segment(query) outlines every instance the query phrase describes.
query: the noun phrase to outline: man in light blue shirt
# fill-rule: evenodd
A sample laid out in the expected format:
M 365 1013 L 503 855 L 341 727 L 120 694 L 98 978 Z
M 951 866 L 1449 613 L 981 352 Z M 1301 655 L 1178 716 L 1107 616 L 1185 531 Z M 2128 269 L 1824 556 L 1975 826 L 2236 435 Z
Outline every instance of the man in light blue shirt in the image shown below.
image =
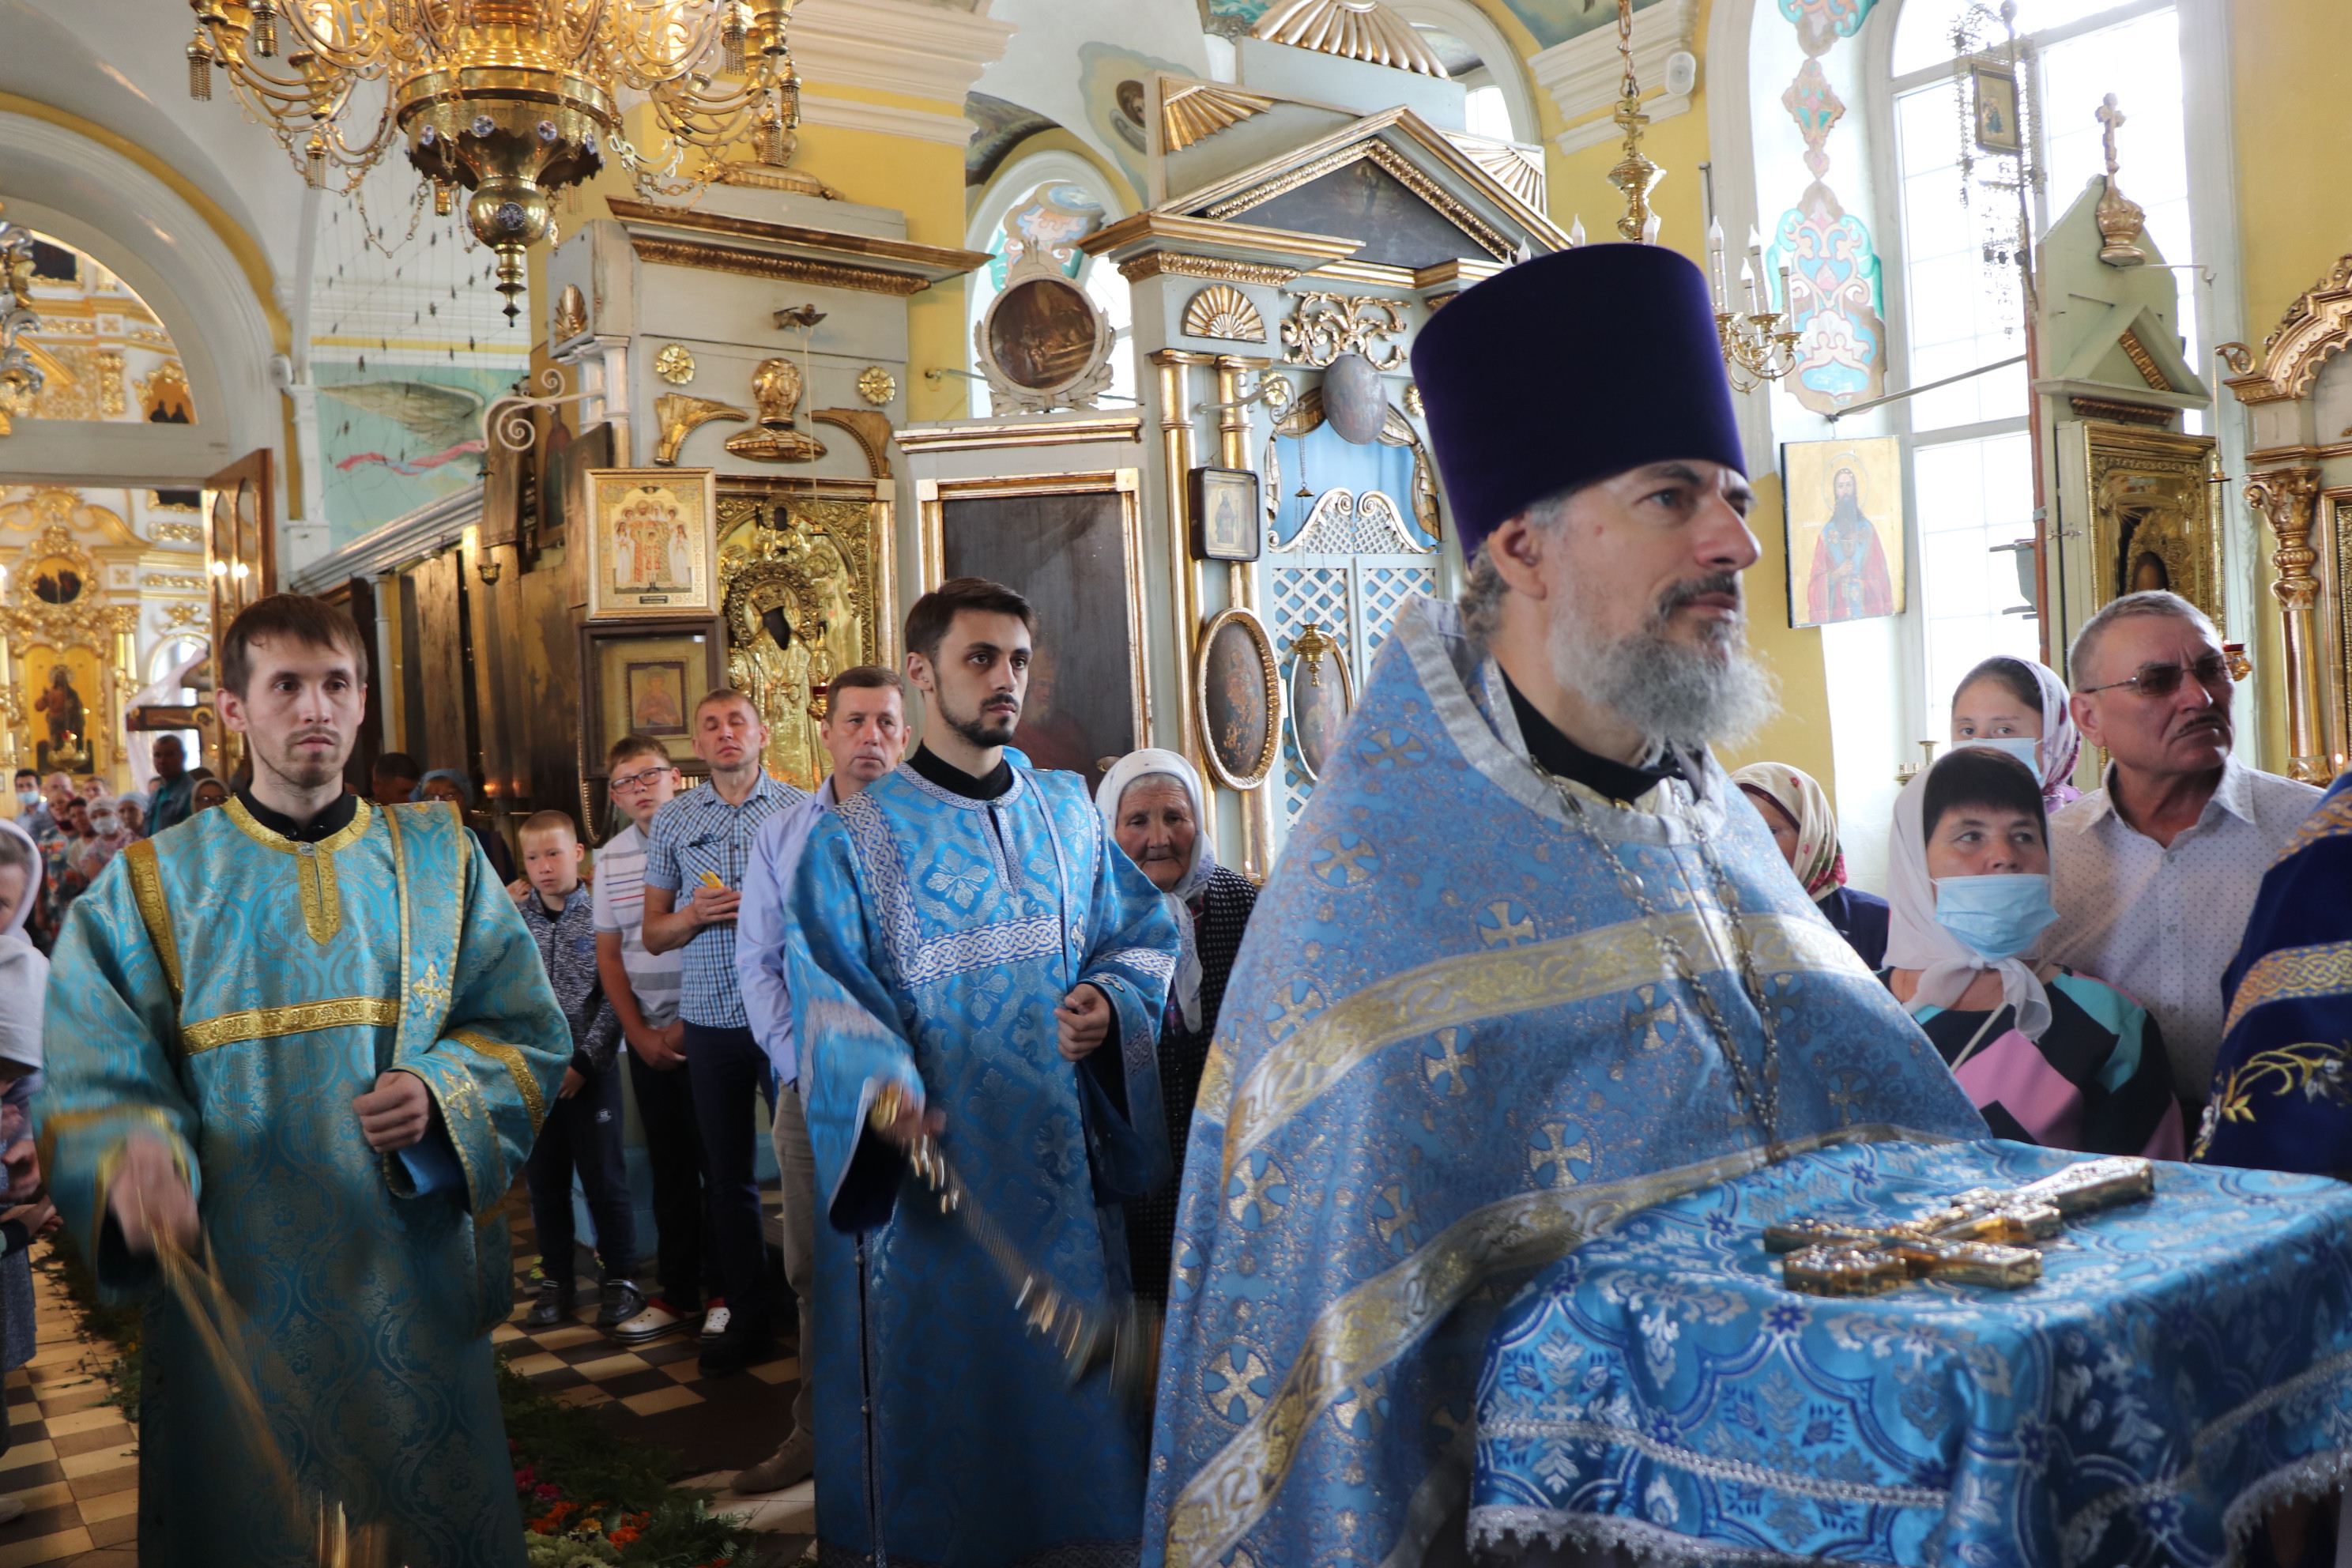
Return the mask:
M 784 1086 L 798 1089 L 803 1048 L 795 1039 L 785 981 L 789 894 L 803 847 L 821 816 L 897 766 L 907 743 L 903 679 L 881 666 L 859 666 L 833 677 L 820 737 L 833 764 L 832 774 L 808 800 L 773 814 L 759 829 L 744 875 L 735 950 L 741 995 L 751 1030 Z M 788 1280 L 799 1299 L 802 1373 L 794 1404 L 793 1430 L 772 1458 L 739 1474 L 731 1489 L 740 1495 L 777 1491 L 807 1477 L 814 1468 L 811 1310 L 815 1196 L 814 1165 L 800 1092 L 778 1095 L 771 1128 L 782 1184 L 782 1251 Z

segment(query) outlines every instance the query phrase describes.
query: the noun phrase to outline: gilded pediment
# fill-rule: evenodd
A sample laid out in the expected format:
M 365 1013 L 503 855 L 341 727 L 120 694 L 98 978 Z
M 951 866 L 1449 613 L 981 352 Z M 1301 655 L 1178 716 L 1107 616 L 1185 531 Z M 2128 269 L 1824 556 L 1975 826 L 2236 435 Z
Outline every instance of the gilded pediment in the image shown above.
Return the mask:
M 1502 263 L 1566 247 L 1567 238 L 1529 200 L 1539 195 L 1540 154 L 1513 151 L 1508 143 L 1478 143 L 1436 130 L 1412 110 L 1402 108 L 1344 122 L 1276 154 L 1216 174 L 1159 204 L 1160 210 L 1190 217 L 1359 242 L 1351 262 L 1417 271 L 1458 259 Z M 1185 171 L 1185 159 L 1166 157 L 1170 185 Z M 1162 80 L 1162 103 L 1183 84 Z

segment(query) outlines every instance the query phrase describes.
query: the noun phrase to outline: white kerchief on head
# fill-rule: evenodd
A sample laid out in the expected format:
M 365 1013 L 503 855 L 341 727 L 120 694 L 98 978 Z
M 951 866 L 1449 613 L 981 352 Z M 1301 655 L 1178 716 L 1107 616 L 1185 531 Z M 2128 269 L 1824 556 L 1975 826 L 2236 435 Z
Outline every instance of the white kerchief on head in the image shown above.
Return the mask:
M 1902 791 L 1896 802 L 1889 864 L 1890 925 L 1884 962 L 1891 968 L 1921 971 L 1916 989 L 1906 1009 L 1915 1015 L 1925 1007 L 1953 1007 L 1979 971 L 1992 970 L 2000 976 L 2004 1002 L 2015 1009 L 2015 1028 L 2031 1039 L 2039 1040 L 2053 1017 L 2044 986 L 2033 968 L 2035 954 L 2032 952 L 1999 961 L 1985 958 L 1937 920 L 1937 889 L 1927 866 L 1924 800 L 1929 770 L 1921 770 Z
M 2041 782 L 2045 796 L 2070 784 L 2081 750 L 2081 736 L 2074 720 L 2067 688 L 2054 672 L 2035 660 L 2021 660 L 2032 674 L 2040 692 L 2044 729 L 2041 744 Z
M 1177 752 L 1148 747 L 1122 756 L 1106 774 L 1097 792 L 1096 803 L 1107 830 L 1115 839 L 1121 798 L 1129 786 L 1141 778 L 1164 773 L 1181 781 L 1190 799 L 1197 830 L 1192 855 L 1173 887 L 1164 892 L 1179 928 L 1182 942 L 1171 992 L 1189 1031 L 1201 1028 L 1201 988 L 1202 973 L 1190 901 L 1204 890 L 1216 865 L 1202 784 L 1193 765 Z
M 0 831 L 22 839 L 33 853 L 25 891 L 11 917 L 0 926 L 0 1057 L 37 1069 L 43 1066 L 42 1023 L 47 962 L 24 933 L 25 925 L 40 893 L 45 871 L 45 859 L 33 837 L 13 820 L 0 816 Z
M 13 819 L 0 817 L 0 829 L 23 840 L 32 852 L 32 860 L 24 894 L 8 921 L 0 924 L 0 938 L 21 938 L 26 922 L 39 895 L 46 869 L 46 862 L 37 841 Z

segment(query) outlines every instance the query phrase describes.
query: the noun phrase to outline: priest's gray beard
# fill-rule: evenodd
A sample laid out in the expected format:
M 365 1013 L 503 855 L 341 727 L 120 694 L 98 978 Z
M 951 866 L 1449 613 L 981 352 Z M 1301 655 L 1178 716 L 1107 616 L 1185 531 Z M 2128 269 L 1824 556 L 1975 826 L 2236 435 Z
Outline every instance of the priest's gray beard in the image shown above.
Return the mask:
M 1560 685 L 1602 701 L 1655 742 L 1690 749 L 1714 744 L 1738 744 L 1753 735 L 1777 710 L 1776 682 L 1744 646 L 1744 621 L 1706 620 L 1696 644 L 1675 637 L 1668 631 L 1672 616 L 1704 594 L 1738 593 L 1738 579 L 1729 573 L 1677 584 L 1663 595 L 1640 629 L 1612 643 L 1596 633 L 1599 592 L 1580 579 L 1569 614 L 1554 617 L 1547 637 L 1547 652 Z

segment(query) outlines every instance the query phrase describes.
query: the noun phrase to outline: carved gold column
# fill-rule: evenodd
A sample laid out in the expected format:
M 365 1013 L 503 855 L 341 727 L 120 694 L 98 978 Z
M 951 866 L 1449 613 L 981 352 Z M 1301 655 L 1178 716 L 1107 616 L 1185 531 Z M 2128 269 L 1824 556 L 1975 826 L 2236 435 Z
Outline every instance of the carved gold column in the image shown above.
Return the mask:
M 1265 367 L 1268 361 L 1224 354 L 1216 358 L 1216 400 L 1219 405 L 1220 462 L 1223 468 L 1251 469 L 1249 447 L 1250 423 L 1248 409 L 1241 405 L 1240 376 L 1245 369 Z M 1270 851 L 1274 835 L 1270 779 L 1244 793 L 1245 871 L 1261 879 L 1270 873 Z M 1251 564 L 1228 562 L 1229 603 L 1256 612 L 1255 574 Z
M 2282 606 L 2291 777 L 2324 785 L 2330 777 L 2322 738 L 2323 715 L 2313 614 L 2319 584 L 2311 570 L 2318 556 L 2309 542 L 2320 478 L 2316 469 L 2288 467 L 2259 473 L 2252 477 L 2245 492 L 2249 504 L 2264 518 L 2280 544 L 2271 560 L 2278 575 L 2270 589 Z
M 1186 366 L 1208 363 L 1207 356 L 1163 349 L 1150 355 L 1160 374 L 1160 430 L 1169 520 L 1171 617 L 1175 628 L 1176 702 L 1180 752 L 1195 762 L 1205 780 L 1208 776 L 1195 727 L 1191 689 L 1191 670 L 1194 643 L 1202 620 L 1202 584 L 1190 547 L 1189 474 L 1192 462 L 1193 432 L 1188 403 Z

